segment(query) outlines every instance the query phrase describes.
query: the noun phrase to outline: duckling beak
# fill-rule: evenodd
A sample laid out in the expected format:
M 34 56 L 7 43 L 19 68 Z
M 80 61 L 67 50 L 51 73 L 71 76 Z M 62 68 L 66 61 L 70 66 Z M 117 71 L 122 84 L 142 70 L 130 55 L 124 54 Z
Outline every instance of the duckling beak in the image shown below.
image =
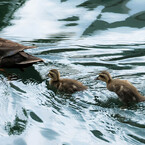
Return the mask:
M 46 76 L 50 78 L 50 74 L 49 72 Z
M 96 80 L 100 80 L 99 77 L 99 76 L 94 79 Z

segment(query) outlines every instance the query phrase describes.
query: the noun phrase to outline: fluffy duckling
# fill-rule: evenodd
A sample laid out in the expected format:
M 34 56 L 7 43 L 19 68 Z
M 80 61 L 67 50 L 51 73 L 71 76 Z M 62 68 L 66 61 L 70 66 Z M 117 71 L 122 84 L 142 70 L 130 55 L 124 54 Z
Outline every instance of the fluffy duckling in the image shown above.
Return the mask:
M 43 61 L 43 60 L 37 57 L 35 57 L 29 54 L 24 52 L 25 49 L 35 48 L 32 46 L 25 46 L 15 42 L 1 38 L 0 39 L 0 67 L 3 68 L 22 68 L 30 66 L 34 63 L 38 62 Z
M 102 72 L 101 72 L 97 78 L 96 79 L 96 80 L 100 80 L 104 82 L 106 82 L 107 86 L 107 88 L 108 90 L 116 93 L 121 101 L 128 105 L 129 103 L 133 102 L 137 103 L 138 102 L 145 101 L 145 97 L 141 95 L 138 91 L 129 81 L 125 80 L 116 79 L 112 79 L 111 75 L 108 73 L 110 72 L 104 71 Z
M 68 93 L 73 93 L 77 91 L 82 91 L 87 89 L 87 86 L 85 86 L 80 82 L 76 80 L 68 79 L 60 78 L 60 74 L 58 70 L 54 69 L 53 69 L 51 70 L 50 70 L 48 75 L 51 79 L 49 82 L 50 85 L 54 87 L 60 91 L 62 91 Z

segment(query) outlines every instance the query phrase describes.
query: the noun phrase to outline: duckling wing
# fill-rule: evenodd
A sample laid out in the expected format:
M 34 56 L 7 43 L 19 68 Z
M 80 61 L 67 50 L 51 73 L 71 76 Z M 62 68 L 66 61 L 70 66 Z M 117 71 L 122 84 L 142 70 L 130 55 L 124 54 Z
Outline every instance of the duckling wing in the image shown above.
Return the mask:
M 25 49 L 34 48 L 36 47 L 30 46 L 25 46 L 15 42 L 1 38 L 0 39 L 0 59 L 5 58 L 3 57 L 11 56 Z
M 63 91 L 70 93 L 73 93 L 77 91 L 82 91 L 88 88 L 82 84 L 82 83 L 75 80 L 67 79 L 63 79 L 62 85 L 61 86 Z
M 114 91 L 119 97 L 121 101 L 126 102 L 133 102 L 131 101 L 136 102 L 138 101 L 137 93 L 136 90 L 137 92 L 136 88 L 132 87 L 133 86 L 128 86 L 124 84 L 115 84 L 114 87 Z

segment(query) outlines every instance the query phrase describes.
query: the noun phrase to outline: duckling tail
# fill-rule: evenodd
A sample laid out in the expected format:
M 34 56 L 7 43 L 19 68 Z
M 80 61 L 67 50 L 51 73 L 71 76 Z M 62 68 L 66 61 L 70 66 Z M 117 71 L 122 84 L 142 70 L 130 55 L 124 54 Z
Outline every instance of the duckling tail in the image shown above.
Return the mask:
M 140 102 L 141 102 L 145 101 L 145 96 L 143 96 L 140 98 Z

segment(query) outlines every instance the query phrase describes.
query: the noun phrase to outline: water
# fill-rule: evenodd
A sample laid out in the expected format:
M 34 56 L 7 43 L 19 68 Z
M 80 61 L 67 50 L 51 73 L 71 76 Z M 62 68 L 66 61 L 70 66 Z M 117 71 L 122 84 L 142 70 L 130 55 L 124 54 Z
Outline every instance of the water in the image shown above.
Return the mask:
M 145 9 L 144 11 L 145 0 L 109 0 L 79 0 L 75 1 L 71 0 L 42 0 L 27 0 L 7 1 L 2 0 L 0 3 L 0 37 L 16 41 L 25 45 L 36 45 L 37 48 L 26 51 L 45 60 L 45 63 L 36 64 L 22 72 L 16 69 L 7 69 L 8 72 L 18 76 L 18 80 L 8 81 L 4 74 L 0 74 L 0 142 L 1 145 L 56 145 L 117 145 L 138 145 L 145 144 L 145 103 L 140 103 L 132 106 L 127 109 L 121 109 L 122 105 L 115 94 L 108 91 L 104 83 L 93 80 L 101 70 L 108 70 L 114 78 L 126 79 L 133 83 L 144 96 L 145 92 L 144 86 L 145 84 L 145 55 L 144 57 L 145 49 Z M 77 79 L 89 87 L 87 91 L 83 92 L 79 92 L 72 95 L 63 94 L 50 89 L 46 75 L 51 68 L 59 69 L 62 77 Z

